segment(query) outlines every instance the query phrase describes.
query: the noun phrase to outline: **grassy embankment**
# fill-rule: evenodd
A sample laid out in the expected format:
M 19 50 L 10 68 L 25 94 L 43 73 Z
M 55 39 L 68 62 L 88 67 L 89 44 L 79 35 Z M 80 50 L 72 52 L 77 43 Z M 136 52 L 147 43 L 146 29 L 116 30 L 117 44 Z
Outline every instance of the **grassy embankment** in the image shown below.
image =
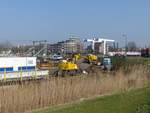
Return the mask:
M 100 97 L 95 99 L 82 101 L 82 102 L 75 104 L 68 105 L 51 108 L 49 108 L 37 111 L 31 112 L 32 113 L 139 113 L 137 109 L 140 107 L 142 107 L 143 104 L 146 103 L 150 104 L 150 86 L 146 88 L 140 89 L 128 92 L 115 95 Z M 148 113 L 150 112 L 150 105 L 147 107 L 148 109 L 142 109 L 142 113 Z M 143 111 L 145 110 L 145 112 Z

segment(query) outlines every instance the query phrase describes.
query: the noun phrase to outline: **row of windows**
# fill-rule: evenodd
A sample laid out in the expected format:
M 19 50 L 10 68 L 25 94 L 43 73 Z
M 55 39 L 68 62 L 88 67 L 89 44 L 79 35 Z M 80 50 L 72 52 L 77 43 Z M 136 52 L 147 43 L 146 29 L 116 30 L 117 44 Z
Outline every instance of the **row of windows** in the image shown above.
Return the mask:
M 22 67 L 18 67 L 18 71 L 22 71 L 21 70 L 23 71 L 30 70 L 35 70 L 35 66 L 24 66 Z M 0 72 L 6 72 L 4 71 L 9 72 L 10 72 L 14 71 L 13 67 L 8 67 L 6 68 L 0 68 Z

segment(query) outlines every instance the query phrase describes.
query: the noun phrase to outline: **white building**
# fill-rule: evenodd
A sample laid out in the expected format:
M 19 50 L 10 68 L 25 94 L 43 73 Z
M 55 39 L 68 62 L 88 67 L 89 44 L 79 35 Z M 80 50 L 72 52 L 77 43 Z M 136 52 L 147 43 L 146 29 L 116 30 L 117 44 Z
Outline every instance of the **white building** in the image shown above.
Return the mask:
M 97 51 L 101 52 L 105 55 L 108 51 L 108 47 L 107 44 L 109 43 L 113 43 L 114 41 L 114 40 L 99 38 L 94 38 L 92 39 L 85 39 L 84 42 L 91 42 L 92 48 L 93 51 Z

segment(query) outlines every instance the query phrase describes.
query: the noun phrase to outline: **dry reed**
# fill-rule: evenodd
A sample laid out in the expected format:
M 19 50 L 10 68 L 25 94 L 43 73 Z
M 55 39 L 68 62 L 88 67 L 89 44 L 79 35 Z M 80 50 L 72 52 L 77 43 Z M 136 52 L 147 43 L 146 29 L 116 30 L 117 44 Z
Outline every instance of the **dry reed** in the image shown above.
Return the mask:
M 132 66 L 129 73 L 124 73 L 122 69 L 116 72 L 116 73 L 112 75 L 112 73 L 103 73 L 99 71 L 93 72 L 92 74 L 88 75 L 79 76 L 67 77 L 61 78 L 63 77 L 52 77 L 47 80 L 39 82 L 33 82 L 28 83 L 28 82 L 22 85 L 1 86 L 0 89 L 0 113 L 19 113 L 39 108 L 61 104 L 67 103 L 84 98 L 93 97 L 93 96 L 109 94 L 119 92 L 126 91 L 131 89 L 144 87 L 150 83 L 150 73 L 149 68 L 142 65 L 138 66 Z

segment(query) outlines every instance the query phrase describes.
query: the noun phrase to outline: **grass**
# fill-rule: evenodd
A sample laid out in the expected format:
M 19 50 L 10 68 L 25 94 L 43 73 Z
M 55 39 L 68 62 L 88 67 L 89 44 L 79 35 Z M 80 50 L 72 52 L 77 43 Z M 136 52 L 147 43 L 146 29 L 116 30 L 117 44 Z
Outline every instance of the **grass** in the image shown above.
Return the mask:
M 140 57 L 127 57 L 127 62 L 131 64 L 141 64 L 150 65 L 150 58 Z
M 31 112 L 32 113 L 134 113 L 138 112 L 136 110 L 138 106 L 146 102 L 149 102 L 150 100 L 150 87 L 145 88 L 141 89 L 140 89 L 128 92 L 115 95 L 109 96 L 100 97 L 92 100 L 86 100 L 80 103 L 76 104 L 68 105 L 61 107 L 49 108 L 42 110 Z

